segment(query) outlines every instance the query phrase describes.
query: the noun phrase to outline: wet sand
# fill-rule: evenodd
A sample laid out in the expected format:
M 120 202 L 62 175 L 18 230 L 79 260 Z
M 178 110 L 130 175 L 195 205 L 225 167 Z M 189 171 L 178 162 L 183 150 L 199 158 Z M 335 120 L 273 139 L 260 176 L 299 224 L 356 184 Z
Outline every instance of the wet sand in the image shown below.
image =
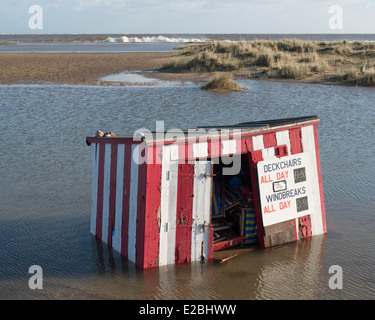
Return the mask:
M 136 70 L 143 71 L 155 70 L 159 68 L 173 56 L 174 52 L 143 52 L 141 53 L 129 52 L 123 53 L 0 53 L 0 84 L 76 84 L 95 85 L 100 84 L 98 81 L 101 77 L 126 71 L 132 71 Z
M 101 82 L 99 79 L 105 76 L 116 74 L 128 71 L 132 72 L 137 71 L 150 78 L 154 78 L 162 80 L 204 82 L 210 80 L 215 73 L 197 73 L 184 71 L 178 72 L 149 72 L 156 71 L 179 53 L 177 52 L 119 52 L 117 53 L 0 53 L 0 85 L 25 84 L 59 84 L 82 85 L 111 85 L 111 82 Z M 232 72 L 236 79 L 258 79 L 262 74 L 262 69 L 251 67 Z M 266 79 L 270 81 L 304 82 L 317 83 L 329 83 L 318 77 L 303 80 L 285 79 Z

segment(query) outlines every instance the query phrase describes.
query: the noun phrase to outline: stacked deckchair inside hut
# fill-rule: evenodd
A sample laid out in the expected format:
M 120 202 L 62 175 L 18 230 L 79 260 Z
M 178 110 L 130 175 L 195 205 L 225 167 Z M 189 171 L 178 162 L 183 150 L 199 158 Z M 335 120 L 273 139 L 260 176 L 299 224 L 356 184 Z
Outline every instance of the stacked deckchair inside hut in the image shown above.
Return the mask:
M 240 176 L 216 176 L 214 178 L 212 204 L 212 225 L 214 229 L 213 236 L 214 245 L 212 250 L 216 251 L 221 250 L 229 247 L 256 242 L 257 238 L 257 229 L 253 199 L 251 188 L 241 180 Z

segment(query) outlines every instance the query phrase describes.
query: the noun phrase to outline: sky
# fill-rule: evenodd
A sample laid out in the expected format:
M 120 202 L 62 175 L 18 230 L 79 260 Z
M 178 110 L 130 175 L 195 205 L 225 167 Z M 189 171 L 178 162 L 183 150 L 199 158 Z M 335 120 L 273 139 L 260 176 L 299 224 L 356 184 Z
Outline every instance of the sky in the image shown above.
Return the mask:
M 150 34 L 201 33 L 336 33 L 375 33 L 375 0 L 335 0 L 329 1 L 315 0 L 176 0 L 45 0 L 2 0 L 0 6 L 0 34 L 50 34 L 57 33 L 61 34 L 80 33 Z M 34 5 L 38 5 L 42 10 L 42 14 L 38 16 L 39 21 L 38 28 L 30 28 L 30 19 L 35 22 L 34 11 L 29 14 L 29 8 Z M 332 6 L 338 10 L 329 11 Z

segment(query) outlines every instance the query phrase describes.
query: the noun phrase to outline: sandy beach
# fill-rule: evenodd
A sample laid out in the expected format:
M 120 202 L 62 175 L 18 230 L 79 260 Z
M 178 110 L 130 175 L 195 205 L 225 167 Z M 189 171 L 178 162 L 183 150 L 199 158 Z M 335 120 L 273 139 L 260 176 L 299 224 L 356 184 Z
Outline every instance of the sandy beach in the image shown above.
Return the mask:
M 187 71 L 175 71 L 171 70 L 159 71 L 160 68 L 174 59 L 180 58 L 179 52 L 118 52 L 114 53 L 0 53 L 0 85 L 29 84 L 51 84 L 90 85 L 111 85 L 111 82 L 101 82 L 99 79 L 105 76 L 128 71 L 137 71 L 150 78 L 154 78 L 164 80 L 189 81 L 204 82 L 208 80 L 212 77 L 213 73 L 203 73 Z M 259 72 L 254 67 L 232 72 L 236 78 L 246 79 L 257 74 Z M 190 57 L 183 57 L 185 61 Z M 158 71 L 151 73 L 148 71 Z
M 101 77 L 126 71 L 132 71 L 137 70 L 142 71 L 159 69 L 174 53 L 169 52 L 144 52 L 138 53 L 128 52 L 122 53 L 0 53 L 0 84 L 76 84 L 97 85 L 98 81 Z
M 129 71 L 148 72 L 146 76 L 166 80 L 208 81 L 218 73 L 232 73 L 235 79 L 255 79 L 275 81 L 286 81 L 312 83 L 370 86 L 375 86 L 375 45 L 367 42 L 349 42 L 345 41 L 333 42 L 304 42 L 297 39 L 286 39 L 278 42 L 262 40 L 250 42 L 228 43 L 220 42 L 183 46 L 172 51 L 160 52 L 88 52 L 44 53 L 40 52 L 24 53 L 0 53 L 0 84 L 39 84 L 110 85 L 110 82 L 100 82 L 101 77 Z

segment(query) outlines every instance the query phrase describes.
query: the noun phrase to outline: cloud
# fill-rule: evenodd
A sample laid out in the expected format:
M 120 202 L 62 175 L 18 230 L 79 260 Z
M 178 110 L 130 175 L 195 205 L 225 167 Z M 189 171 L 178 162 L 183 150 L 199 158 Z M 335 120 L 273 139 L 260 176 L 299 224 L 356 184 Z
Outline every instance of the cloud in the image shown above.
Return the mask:
M 310 1 L 304 0 L 53 0 L 10 0 L 3 2 L 0 8 L 0 32 L 15 33 L 26 33 L 31 31 L 27 28 L 28 14 L 28 7 L 33 4 L 38 4 L 43 8 L 45 33 L 193 33 L 309 33 L 330 32 L 328 25 L 329 14 L 328 9 L 332 4 L 339 5 L 343 8 L 345 32 L 375 32 L 375 22 L 373 18 L 375 11 L 374 1 L 368 0 L 337 0 L 330 2 L 319 0 Z

